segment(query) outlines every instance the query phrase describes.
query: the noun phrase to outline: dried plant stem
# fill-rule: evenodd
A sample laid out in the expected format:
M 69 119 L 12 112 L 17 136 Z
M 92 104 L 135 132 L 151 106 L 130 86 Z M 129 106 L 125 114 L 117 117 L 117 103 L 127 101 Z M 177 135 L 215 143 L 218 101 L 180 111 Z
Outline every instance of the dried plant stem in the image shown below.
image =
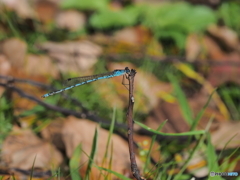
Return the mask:
M 139 170 L 137 166 L 134 150 L 133 132 L 133 114 L 134 98 L 133 94 L 134 84 L 134 79 L 136 72 L 136 71 L 132 69 L 130 73 L 128 74 L 127 78 L 129 82 L 129 104 L 127 114 L 128 132 L 128 138 L 129 150 L 130 156 L 131 170 L 134 177 L 138 180 L 144 180 L 144 178 L 140 176 L 140 174 Z

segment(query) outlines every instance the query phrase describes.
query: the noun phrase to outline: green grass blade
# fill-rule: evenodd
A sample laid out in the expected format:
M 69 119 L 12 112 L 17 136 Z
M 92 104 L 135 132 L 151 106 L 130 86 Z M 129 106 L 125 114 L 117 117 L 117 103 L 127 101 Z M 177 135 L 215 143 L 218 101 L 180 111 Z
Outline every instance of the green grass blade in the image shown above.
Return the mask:
M 218 156 L 218 159 L 222 158 L 222 153 L 223 155 L 224 150 L 226 150 L 228 145 L 232 140 L 233 139 L 238 135 L 236 134 L 230 138 L 227 143 L 226 143 L 221 151 Z M 239 147 L 235 149 L 236 150 L 240 149 L 239 148 Z
M 134 122 L 143 128 L 147 130 L 156 134 L 168 136 L 187 136 L 194 135 L 205 134 L 205 130 L 193 131 L 186 132 L 180 133 L 165 133 L 159 132 L 150 128 L 147 126 L 137 121 L 134 121 Z
M 111 169 L 112 161 L 111 162 L 112 158 L 113 145 L 112 143 L 111 150 L 111 154 L 110 156 L 108 155 L 109 151 L 108 151 L 110 143 L 111 138 L 113 133 L 115 123 L 116 115 L 116 108 L 114 108 L 113 113 L 112 119 L 109 132 L 107 143 L 105 152 L 104 157 L 102 163 L 102 165 L 103 167 L 107 159 L 107 157 L 110 157 L 109 165 L 109 169 Z
M 92 166 L 94 161 L 94 157 L 96 153 L 97 149 L 98 134 L 98 130 L 96 127 L 94 136 L 93 141 L 91 153 L 89 159 L 89 161 L 86 172 L 86 179 L 89 179 L 89 175 L 91 171 Z
M 181 169 L 178 173 L 174 178 L 174 180 L 176 180 L 180 179 L 180 178 L 183 174 L 183 173 L 187 168 L 188 164 L 193 157 L 193 156 L 197 150 L 201 147 L 205 138 L 203 137 L 206 135 L 202 135 L 199 139 L 197 144 L 194 148 L 190 153 L 189 157 L 188 158 L 184 164 Z
M 240 148 L 239 147 L 237 148 L 227 157 L 225 159 L 220 166 L 219 166 L 221 170 L 229 169 L 231 168 L 233 169 L 228 171 L 234 171 L 234 167 L 236 167 L 236 163 L 239 161 L 240 157 L 236 158 L 235 157 L 233 161 L 232 159 L 232 163 L 230 158 L 237 154 L 237 152 L 238 152 Z M 229 167 L 231 166 L 233 165 L 233 167 Z M 235 166 L 234 164 L 235 162 Z
M 115 175 L 116 176 L 122 180 L 133 180 L 129 178 L 128 178 L 121 174 L 109 169 L 97 166 L 97 165 L 94 166 L 100 170 L 103 170 Z
M 115 123 L 116 115 L 116 108 L 114 108 L 113 115 L 110 127 L 108 138 L 107 142 L 106 149 L 105 153 L 104 158 L 106 158 L 108 153 L 108 149 L 110 142 L 113 132 Z
M 30 180 L 32 180 L 34 170 L 34 166 L 36 161 L 37 154 L 34 158 L 33 164 L 31 170 L 30 176 Z
M 157 135 L 155 134 L 152 138 L 149 150 L 147 156 L 146 161 L 144 165 L 144 171 L 143 172 L 145 173 L 150 163 L 151 153 L 153 146 L 153 145 L 156 140 Z M 157 131 L 161 130 L 164 125 L 167 121 L 164 121 L 164 123 L 161 123 L 159 127 L 158 126 Z
M 221 93 L 222 97 L 226 104 L 229 110 L 231 115 L 234 120 L 238 120 L 240 118 L 240 114 L 239 113 L 238 108 L 235 104 L 234 102 L 234 98 L 237 96 L 239 96 L 239 92 L 237 92 L 235 96 L 234 91 L 234 89 L 232 88 L 221 88 L 220 91 L 220 95 Z
M 211 140 L 211 136 L 208 132 L 207 137 L 207 143 L 208 141 L 207 148 L 207 152 L 206 152 L 208 163 L 209 173 L 212 172 L 221 172 L 220 168 L 217 162 L 218 162 L 218 158 L 215 152 L 214 146 L 212 145 Z M 219 176 L 217 176 L 211 177 L 210 176 L 208 177 L 214 180 L 222 180 L 224 179 Z
M 181 110 L 182 113 L 185 119 L 190 126 L 192 125 L 193 121 L 193 116 L 192 111 L 188 103 L 187 99 L 178 82 L 176 78 L 172 74 L 168 73 L 167 75 L 173 86 L 179 103 Z
M 190 130 L 194 130 L 196 127 L 198 123 L 202 117 L 211 99 L 213 95 L 216 91 L 216 88 L 211 94 L 208 99 L 206 103 L 199 113 L 197 115 L 193 122 L 193 123 Z
M 73 155 L 70 160 L 69 164 L 70 168 L 71 179 L 77 180 L 81 180 L 82 179 L 79 172 L 79 164 L 81 156 L 82 148 L 81 149 L 81 144 L 79 144 L 75 149 L 73 153 Z

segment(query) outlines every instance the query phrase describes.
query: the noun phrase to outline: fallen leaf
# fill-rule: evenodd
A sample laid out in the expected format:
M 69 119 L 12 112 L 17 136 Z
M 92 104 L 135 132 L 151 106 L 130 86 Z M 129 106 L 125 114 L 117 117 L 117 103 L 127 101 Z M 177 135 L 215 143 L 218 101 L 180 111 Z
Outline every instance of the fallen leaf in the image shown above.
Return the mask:
M 7 7 L 15 11 L 18 16 L 22 18 L 30 18 L 30 19 L 35 17 L 35 13 L 33 9 L 30 5 L 30 2 L 27 0 L 2 0 L 1 3 L 2 3 Z
M 60 118 L 58 119 L 53 121 L 46 127 L 41 130 L 41 135 L 43 138 L 45 140 L 49 142 L 50 142 L 56 146 L 58 150 L 64 151 L 65 149 L 64 142 L 63 144 L 62 130 L 64 122 L 64 120 Z
M 62 11 L 59 13 L 58 14 L 56 18 L 56 23 L 58 27 L 63 29 L 67 29 L 71 31 L 76 31 L 85 27 L 86 23 L 86 16 L 82 13 L 78 11 L 73 10 L 69 10 L 67 11 Z
M 203 43 L 205 47 L 205 49 L 209 58 L 207 59 L 210 59 L 208 65 L 206 62 L 205 64 L 208 68 L 207 76 L 207 80 L 215 87 L 217 87 L 225 83 L 231 82 L 239 84 L 240 82 L 238 76 L 239 78 L 239 70 L 238 65 L 240 57 L 240 56 L 239 52 L 235 51 L 228 53 L 222 50 L 219 44 L 211 38 L 209 37 L 204 37 L 203 39 Z
M 198 35 L 194 34 L 190 34 L 187 38 L 186 43 L 186 59 L 190 62 L 194 62 L 200 54 L 201 53 L 202 45 L 200 43 L 200 39 Z
M 239 53 L 235 52 L 234 52 L 227 55 L 225 55 L 225 60 L 221 61 L 223 62 L 212 61 L 212 62 L 209 68 L 209 72 L 207 78 L 208 81 L 215 87 L 217 87 L 226 83 L 232 82 L 233 83 L 240 84 L 239 73 L 240 75 L 240 69 L 238 63 L 239 63 L 240 55 Z
M 189 131 L 189 127 L 185 120 L 184 119 L 181 113 L 179 105 L 175 103 L 170 103 L 162 101 L 159 100 L 159 104 L 153 108 L 146 120 L 145 123 L 148 127 L 155 129 L 162 123 L 166 120 L 168 120 L 161 130 L 161 132 L 170 133 L 185 132 Z
M 189 160 L 187 168 L 187 171 L 195 176 L 199 178 L 204 177 L 209 175 L 209 167 L 208 169 L 207 164 L 206 157 L 207 159 L 205 152 L 199 149 L 194 153 L 190 160 L 188 159 L 190 158 L 189 147 L 187 150 L 183 152 L 183 154 L 182 161 L 178 163 L 182 166 L 185 161 Z M 176 157 L 178 154 L 175 155 L 175 156 Z M 194 148 L 193 145 L 192 148 Z
M 110 169 L 117 172 L 122 174 L 130 171 L 130 162 L 129 151 L 127 142 L 118 136 L 114 134 L 112 135 L 109 147 L 106 150 L 107 141 L 109 133 L 107 130 L 100 128 L 98 124 L 87 120 L 81 119 L 81 120 L 71 116 L 65 121 L 62 131 L 62 135 L 63 139 L 66 149 L 66 153 L 69 158 L 71 158 L 73 154 L 75 148 L 80 144 L 84 153 L 82 153 L 80 164 L 81 169 L 80 170 L 81 174 L 85 176 L 86 167 L 89 160 L 89 156 L 93 145 L 92 143 L 94 134 L 97 127 L 98 129 L 98 134 L 97 151 L 94 160 L 94 164 L 102 167 L 109 168 L 110 164 Z M 101 173 L 97 168 L 92 167 L 91 176 L 90 174 L 91 179 L 97 179 Z M 141 170 L 142 165 L 137 156 L 136 158 L 138 166 Z M 103 163 L 104 155 L 108 149 L 108 154 L 106 160 L 105 158 L 105 163 Z M 110 149 L 113 144 L 113 150 Z M 114 179 L 114 176 L 111 177 Z M 100 176 L 102 178 L 104 176 Z
M 43 76 L 41 75 L 49 76 L 53 78 L 57 78 L 58 74 L 59 76 L 59 71 L 57 67 L 51 60 L 48 56 L 40 55 L 28 54 L 26 57 L 26 62 L 24 66 L 21 68 L 25 71 L 24 72 L 31 76 Z
M 100 54 L 101 52 L 101 48 L 97 45 L 89 41 L 77 41 L 73 42 L 69 42 L 57 43 L 49 42 L 37 45 L 40 49 L 45 50 L 49 52 L 49 56 L 57 60 L 56 62 L 58 66 L 58 67 L 62 72 L 66 72 L 79 73 L 80 69 L 82 71 L 90 69 L 97 62 L 97 58 Z
M 0 75 L 7 75 L 9 74 L 11 69 L 11 65 L 10 63 L 5 56 L 0 54 Z M 0 98 L 2 94 L 5 90 L 6 89 L 0 86 Z M 0 79 L 0 83 L 4 83 L 4 80 Z
M 221 150 L 225 149 L 224 148 L 228 149 L 232 148 L 236 148 L 240 147 L 240 135 L 239 130 L 240 126 L 240 122 L 236 122 L 231 121 L 227 122 L 222 122 L 220 123 L 218 128 L 217 131 L 215 131 L 211 133 L 211 137 L 212 143 L 216 149 Z
M 39 168 L 45 170 L 51 170 L 54 168 L 58 168 L 63 159 L 63 158 L 60 152 L 53 146 L 49 143 L 43 141 L 34 134 L 31 130 L 25 129 L 25 130 L 15 127 L 14 129 L 8 137 L 4 140 L 1 153 L 2 153 L 2 158 L 9 168 L 16 168 L 28 170 L 32 168 L 32 167 L 37 168 Z
M 144 28 L 139 26 L 140 27 L 131 27 L 125 28 L 121 30 L 115 32 L 114 36 L 112 37 L 114 41 L 123 42 L 135 45 L 141 45 L 147 41 L 150 37 L 150 33 L 149 30 L 145 29 Z
M 153 108 L 145 123 L 146 123 L 146 125 L 154 129 L 157 127 L 166 120 L 168 120 L 166 124 L 164 126 L 161 131 L 167 133 L 175 133 L 186 132 L 190 130 L 189 128 L 190 128 L 183 116 L 179 105 L 177 102 L 170 103 L 168 102 L 162 101 L 159 99 L 158 105 Z M 204 130 L 212 117 L 214 118 L 209 131 L 213 131 L 217 130 L 219 122 L 226 121 L 225 116 L 218 111 L 215 100 L 211 99 L 209 103 L 208 107 L 206 108 L 204 113 L 197 126 L 197 130 L 198 129 Z M 188 98 L 188 102 L 191 109 L 194 115 L 194 117 L 202 110 L 204 106 L 207 102 L 209 97 L 209 93 L 205 90 L 203 89 Z
M 209 25 L 208 31 L 212 36 L 216 38 L 223 44 L 224 44 L 225 48 L 229 50 L 233 50 L 237 48 L 239 44 L 238 36 L 236 32 L 232 30 L 225 26 L 223 26 L 211 25 L 210 27 Z
M 45 23 L 49 23 L 53 21 L 54 21 L 54 17 L 56 16 L 58 9 L 57 4 L 50 1 L 37 1 L 37 3 L 36 3 L 34 8 L 36 12 L 38 18 L 41 22 Z
M 11 69 L 11 65 L 9 61 L 7 60 L 6 56 L 0 54 L 0 75 L 8 75 Z
M 205 50 L 208 55 L 209 59 L 213 59 L 219 61 L 225 60 L 226 59 L 225 56 L 225 52 L 223 52 L 217 43 L 218 42 L 216 42 L 211 38 L 206 36 L 203 38 L 203 42 L 204 48 Z
M 25 63 L 25 59 L 27 51 L 27 46 L 26 42 L 23 41 L 19 39 L 15 38 L 10 38 L 12 39 L 8 39 L 2 42 L 1 42 L 0 46 L 0 50 L 6 57 L 10 62 L 12 66 L 17 67 L 15 68 L 23 67 Z

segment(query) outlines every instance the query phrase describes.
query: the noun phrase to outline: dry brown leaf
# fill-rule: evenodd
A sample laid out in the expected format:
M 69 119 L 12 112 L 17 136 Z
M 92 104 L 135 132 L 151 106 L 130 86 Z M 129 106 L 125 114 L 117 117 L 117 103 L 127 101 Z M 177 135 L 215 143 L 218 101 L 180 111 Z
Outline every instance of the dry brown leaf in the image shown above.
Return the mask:
M 94 36 L 95 40 L 102 44 L 107 44 L 104 49 L 105 53 L 105 54 L 109 54 L 113 56 L 113 57 L 120 53 L 125 53 L 130 54 L 133 56 L 143 56 L 147 54 L 147 55 L 152 56 L 162 56 L 164 55 L 162 45 L 155 39 L 147 28 L 140 26 L 136 26 L 138 27 L 132 27 L 123 29 L 116 32 L 113 37 L 109 36 L 108 37 L 103 35 L 98 34 Z
M 181 161 L 179 161 L 177 160 L 180 166 L 182 166 L 185 162 L 189 160 L 187 168 L 187 171 L 195 176 L 200 178 L 203 177 L 207 176 L 209 173 L 209 168 L 207 167 L 206 154 L 206 153 L 199 149 L 194 153 L 190 160 L 189 159 L 190 155 L 191 155 L 189 151 L 190 148 L 194 148 L 195 144 L 194 146 L 188 147 L 186 151 L 183 152 L 183 157 L 177 158 L 176 157 L 181 155 L 177 154 L 175 156 L 176 159 L 181 159 Z
M 220 26 L 212 25 L 208 28 L 208 32 L 213 36 L 217 38 L 217 39 L 221 41 L 221 43 L 224 43 L 225 47 L 226 45 L 228 49 L 236 49 L 238 47 L 239 43 L 238 37 L 237 33 L 225 26 Z
M 37 16 L 40 21 L 44 23 L 49 23 L 53 21 L 58 9 L 57 4 L 50 1 L 37 1 L 37 2 L 34 9 L 35 9 Z
M 189 126 L 186 122 L 183 116 L 179 105 L 177 102 L 171 103 L 166 102 L 162 101 L 159 100 L 159 101 L 158 105 L 154 107 L 150 115 L 145 123 L 150 127 L 156 129 L 163 121 L 168 120 L 168 121 L 164 126 L 162 129 L 163 132 L 170 133 L 176 133 L 189 131 Z M 198 129 L 202 129 L 204 130 L 212 117 L 214 118 L 210 128 L 211 131 L 215 131 L 218 127 L 219 122 L 226 121 L 225 117 L 219 111 L 214 100 L 211 100 L 203 115 L 203 117 L 201 118 L 197 127 Z M 195 117 L 202 109 L 208 100 L 209 96 L 209 93 L 205 90 L 207 89 L 202 88 L 199 92 L 188 98 L 188 102 L 191 109 Z
M 240 130 L 239 132 L 240 126 L 240 122 L 236 122 L 230 121 L 228 122 L 223 122 L 219 123 L 219 125 L 218 130 L 217 130 L 212 133 L 211 132 L 212 137 L 211 139 L 213 144 L 216 149 L 221 150 L 225 148 L 227 149 L 232 148 L 236 148 L 240 147 Z
M 211 38 L 206 36 L 206 37 L 203 38 L 203 43 L 210 59 L 218 60 L 219 61 L 224 60 L 226 59 L 225 54 L 221 49 L 217 43 L 212 39 Z
M 215 87 L 217 87 L 225 83 L 232 82 L 239 84 L 240 83 L 239 76 L 239 70 L 238 65 L 240 57 L 240 56 L 239 52 L 235 51 L 228 53 L 224 52 L 220 47 L 218 43 L 213 40 L 213 39 L 208 37 L 204 37 L 203 41 L 206 51 L 208 51 L 208 54 L 211 64 L 207 66 L 210 66 L 208 75 L 207 80 Z
M 2 3 L 7 7 L 15 11 L 18 16 L 22 18 L 33 18 L 35 17 L 35 13 L 33 9 L 30 5 L 30 2 L 27 0 L 1 0 L 0 4 L 1 3 Z
M 24 72 L 31 76 L 41 76 L 39 75 L 52 76 L 50 77 L 55 78 L 58 76 L 59 72 L 56 65 L 54 64 L 48 56 L 38 55 L 28 54 L 26 58 L 26 62 L 22 69 L 24 69 Z
M 217 87 L 225 83 L 232 82 L 238 84 L 240 84 L 239 73 L 240 75 L 240 69 L 238 63 L 239 63 L 240 55 L 239 53 L 235 52 L 228 54 L 225 55 L 225 60 L 222 60 L 222 62 L 214 61 L 213 62 L 209 69 L 209 74 L 207 78 L 208 81 L 215 87 Z
M 186 46 L 186 57 L 188 61 L 193 62 L 199 55 L 202 48 L 200 43 L 199 36 L 198 36 L 195 34 L 191 34 L 187 37 Z
M 73 10 L 69 10 L 67 11 L 63 11 L 59 13 L 58 14 L 56 18 L 56 23 L 59 28 L 67 29 L 72 31 L 76 31 L 83 28 L 85 26 L 86 22 L 86 18 L 84 14 L 78 11 Z
M 15 127 L 12 133 L 7 137 L 3 143 L 2 148 L 2 154 L 3 160 L 7 165 L 10 168 L 16 168 L 23 169 L 27 170 L 32 168 L 34 165 L 34 168 L 39 168 L 45 170 L 49 170 L 53 168 L 57 168 L 60 164 L 62 162 L 63 158 L 60 152 L 53 146 L 47 142 L 42 141 L 42 140 L 35 135 L 32 131 L 27 129 L 25 130 Z
M 65 144 L 67 155 L 70 159 L 73 154 L 74 149 L 81 143 L 82 150 L 86 153 L 82 153 L 80 162 L 80 166 L 83 165 L 80 171 L 84 176 L 86 167 L 89 160 L 89 156 L 92 148 L 92 143 L 96 127 L 98 130 L 98 134 L 97 151 L 94 159 L 94 163 L 102 167 L 103 158 L 106 151 L 107 140 L 108 138 L 109 132 L 99 127 L 100 126 L 96 123 L 81 119 L 81 120 L 71 116 L 65 121 L 62 131 L 63 140 Z M 111 168 L 111 170 L 115 171 L 122 174 L 130 170 L 130 165 L 129 152 L 127 142 L 123 140 L 123 139 L 116 135 L 112 135 L 110 145 L 108 151 L 108 155 L 103 167 L 107 168 Z M 94 179 L 98 178 L 100 173 L 99 170 L 93 167 L 91 174 L 91 178 L 89 179 Z M 141 167 L 141 163 L 137 157 L 137 162 L 139 167 Z M 111 143 L 114 146 L 111 152 Z M 110 162 L 111 157 L 112 161 Z
M 168 120 L 161 130 L 161 132 L 170 133 L 184 132 L 189 131 L 189 127 L 184 119 L 182 115 L 178 104 L 165 102 L 163 100 L 161 103 L 159 99 L 159 104 L 153 108 L 153 109 L 150 113 L 150 114 L 146 120 L 145 124 L 151 128 L 156 129 L 162 123 L 166 120 Z
M 49 57 L 45 56 L 29 54 L 25 54 L 27 53 L 27 44 L 23 41 L 19 39 L 15 38 L 13 38 L 5 41 L 1 42 L 0 47 L 0 51 L 1 51 L 3 55 L 1 56 L 0 63 L 1 63 L 5 62 L 4 64 L 0 66 L 1 68 L 1 74 L 4 74 L 6 70 L 7 71 L 9 72 L 9 66 L 11 65 L 14 69 L 12 69 L 11 74 L 12 76 L 16 76 L 19 78 L 25 76 L 24 78 L 28 78 L 32 79 L 34 77 L 32 76 L 45 75 L 49 75 L 55 77 L 57 77 L 58 72 L 56 66 L 51 62 Z M 24 75 L 16 74 L 20 72 L 24 73 Z M 8 65 L 7 66 L 6 61 L 10 62 L 10 65 Z M 30 77 L 28 76 L 31 75 Z
M 0 75 L 8 75 L 11 69 L 11 65 L 9 61 L 7 60 L 6 56 L 0 54 Z
M 41 134 L 41 135 L 44 139 L 45 140 L 52 143 L 53 144 L 60 150 L 63 151 L 65 150 L 65 147 L 63 142 L 62 133 L 61 133 L 64 122 L 64 120 L 62 119 L 59 119 L 52 121 L 48 126 L 42 129 Z
M 0 54 L 0 75 L 7 75 L 9 74 L 11 69 L 11 65 L 10 63 L 5 56 Z M 0 98 L 2 94 L 5 90 L 5 88 L 1 87 L 0 88 Z M 1 78 L 0 80 L 0 83 L 4 83 L 4 80 L 3 82 Z
M 71 42 L 57 43 L 49 42 L 42 44 L 38 45 L 40 49 L 46 50 L 48 51 L 50 56 L 55 59 L 57 60 L 57 64 L 59 68 L 62 72 L 68 72 L 79 73 L 80 69 L 82 71 L 90 69 L 97 62 L 97 58 L 100 54 L 101 52 L 101 48 L 97 45 L 89 41 L 77 41 L 75 42 Z
M 139 26 L 135 27 L 131 27 L 125 28 L 121 30 L 115 32 L 114 36 L 112 38 L 113 41 L 121 42 L 126 43 L 137 46 L 141 46 L 147 43 L 151 40 L 152 40 L 152 36 L 149 30 L 149 29 L 146 28 L 142 26 Z
M 7 58 L 10 61 L 11 65 L 17 68 L 24 66 L 27 49 L 27 44 L 23 41 L 19 39 L 15 38 L 11 38 L 11 39 L 6 40 L 2 42 L 1 42 L 0 46 L 0 50 Z

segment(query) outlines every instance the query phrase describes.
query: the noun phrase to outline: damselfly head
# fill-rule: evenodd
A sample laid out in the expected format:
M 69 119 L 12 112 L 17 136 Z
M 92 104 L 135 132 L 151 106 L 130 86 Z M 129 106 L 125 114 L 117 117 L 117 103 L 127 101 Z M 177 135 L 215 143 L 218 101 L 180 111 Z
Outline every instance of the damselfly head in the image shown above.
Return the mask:
M 125 67 L 125 69 L 126 73 L 130 73 L 130 69 L 127 67 Z

